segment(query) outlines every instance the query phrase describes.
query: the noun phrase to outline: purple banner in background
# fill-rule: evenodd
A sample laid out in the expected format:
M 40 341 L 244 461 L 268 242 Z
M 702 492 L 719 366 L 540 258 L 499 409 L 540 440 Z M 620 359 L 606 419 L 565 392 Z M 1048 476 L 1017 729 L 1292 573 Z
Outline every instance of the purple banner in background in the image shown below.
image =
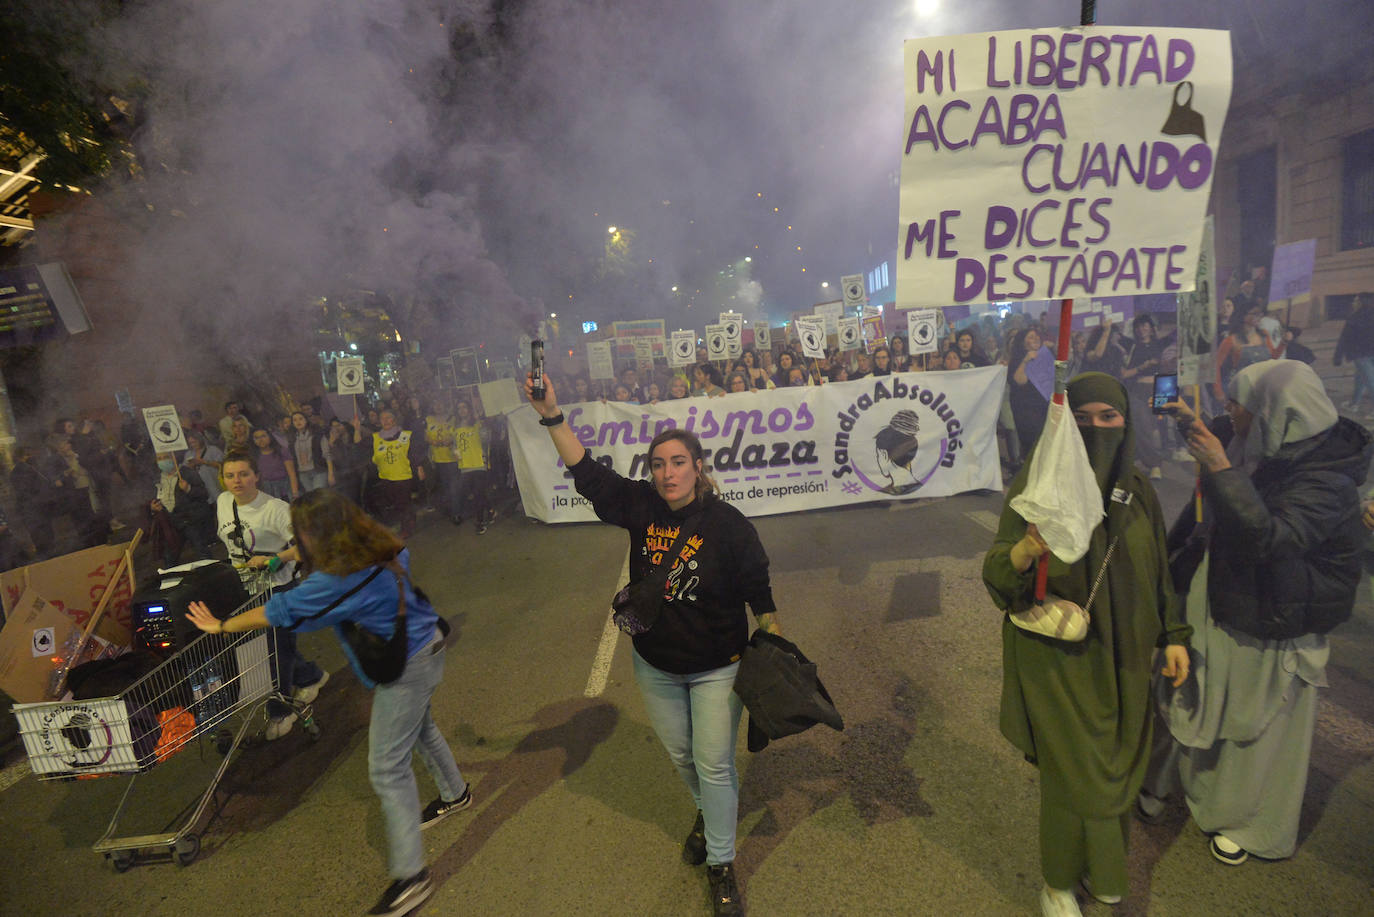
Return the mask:
M 1289 299 L 1305 300 L 1310 294 L 1315 264 L 1316 238 L 1276 246 L 1274 252 L 1269 293 L 1269 303 L 1284 303 Z

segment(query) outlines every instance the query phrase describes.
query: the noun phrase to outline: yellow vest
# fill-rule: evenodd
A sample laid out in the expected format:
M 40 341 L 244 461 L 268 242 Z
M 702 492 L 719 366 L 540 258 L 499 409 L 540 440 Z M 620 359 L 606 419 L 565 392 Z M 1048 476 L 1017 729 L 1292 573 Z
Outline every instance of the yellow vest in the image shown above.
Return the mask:
M 426 439 L 429 445 L 429 453 L 431 461 L 437 464 L 447 464 L 455 461 L 453 446 L 456 428 L 452 419 L 432 416 L 427 419 Z
M 404 430 L 393 440 L 384 440 L 380 433 L 373 433 L 373 462 L 377 468 L 381 479 L 388 481 L 403 481 L 412 479 L 413 473 L 409 457 L 409 448 L 411 431 Z
M 474 425 L 467 427 L 456 427 L 454 431 L 456 446 L 456 452 L 460 469 L 476 469 L 485 468 L 486 464 L 484 460 L 479 425 Z

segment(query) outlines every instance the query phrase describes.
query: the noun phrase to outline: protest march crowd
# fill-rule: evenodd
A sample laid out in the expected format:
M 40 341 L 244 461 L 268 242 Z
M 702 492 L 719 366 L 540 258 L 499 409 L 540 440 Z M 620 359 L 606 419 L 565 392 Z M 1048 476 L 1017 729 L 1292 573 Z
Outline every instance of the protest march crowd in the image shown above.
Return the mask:
M 1096 329 L 1072 333 L 1068 398 L 1108 511 L 1084 559 L 1072 564 L 1049 561 L 1050 591 L 1091 610 L 1095 633 L 1080 644 L 1050 639 L 1017 619 L 1038 605 L 1030 583 L 1047 543 L 1013 508 L 1046 424 L 1048 396 L 1027 371 L 1058 336 L 1048 317 L 992 311 L 945 331 L 938 352 L 912 356 L 904 334 L 809 361 L 785 344 L 719 364 L 704 358 L 676 373 L 654 363 L 624 365 L 613 382 L 593 382 L 573 367 L 550 367 L 546 384 L 568 404 L 598 400 L 645 404 L 692 397 L 744 398 L 765 389 L 838 383 L 905 372 L 951 372 L 999 364 L 1008 368 L 997 442 L 1010 482 L 1002 523 L 983 570 L 988 590 L 1005 611 L 1002 732 L 1041 772 L 1042 909 L 1049 914 L 1078 914 L 1077 889 L 1110 904 L 1125 896 L 1127 821 L 1158 821 L 1179 790 L 1221 863 L 1292 856 L 1326 654 L 1325 632 L 1350 614 L 1374 509 L 1357 494 L 1374 449 L 1364 427 L 1339 415 L 1298 336 L 1265 314 L 1265 292 L 1248 279 L 1225 297 L 1218 318 L 1215 372 L 1198 405 L 1179 404 L 1166 414 L 1151 411 L 1151 379 L 1177 361 L 1177 334 L 1167 314 L 1136 313 L 1126 331 L 1108 315 Z M 323 415 L 329 400 L 304 397 L 282 409 L 230 400 L 216 422 L 194 409 L 181 417 L 188 450 L 156 453 L 144 423 L 131 411 L 114 437 L 98 419 L 59 417 L 43 441 L 18 448 L 10 480 L 20 529 L 6 525 L 0 544 L 6 569 L 68 549 L 104 543 L 114 530 L 137 524 L 159 566 L 221 555 L 227 515 L 277 500 L 313 507 L 328 490 L 381 521 L 403 545 L 424 512 L 485 532 L 516 487 L 507 426 L 462 389 L 417 395 L 398 383 L 351 418 Z M 630 481 L 593 461 L 565 424 L 557 400 L 532 400 L 576 486 L 602 517 L 647 538 L 641 557 L 693 556 L 693 568 L 751 584 L 743 596 L 669 578 L 679 610 L 710 602 L 724 629 L 694 649 L 695 636 L 665 645 L 671 623 L 635 635 L 635 672 L 656 730 L 701 810 L 682 851 L 687 862 L 708 866 L 716 914 L 742 914 L 741 893 L 732 869 L 738 786 L 733 760 L 739 701 L 717 691 L 736 677 L 746 601 L 765 631 L 781 640 L 767 581 L 767 558 L 751 523 L 717 496 L 694 434 L 671 429 L 648 446 L 651 485 Z M 1374 325 L 1374 297 L 1365 296 L 1346 323 L 1334 357 L 1356 365 L 1355 388 L 1344 407 L 1374 419 Z M 1167 527 L 1151 484 L 1167 459 L 1198 462 L 1205 510 Z M 722 712 L 712 748 L 684 743 L 674 704 L 708 689 Z M 384 899 L 382 912 L 401 913 L 431 890 L 412 853 Z M 435 777 L 450 790 L 421 814 L 423 827 L 472 801 L 457 769 Z M 329 676 L 308 660 L 296 659 L 295 696 L 313 697 Z M 268 739 L 289 733 L 295 714 L 285 708 L 270 712 Z M 1207 704 L 1185 704 L 1176 689 L 1191 677 Z M 235 503 L 244 466 L 252 469 L 251 501 Z M 1064 706 L 1067 697 L 1096 711 L 1088 721 Z M 290 556 L 289 525 L 273 556 Z M 379 788 L 389 819 L 401 805 Z M 204 629 L 227 626 L 210 617 L 196 623 Z M 1296 592 L 1285 581 L 1314 584 Z
M 180 417 L 188 449 L 174 453 L 156 452 L 143 417 L 127 411 L 116 434 L 99 418 L 58 417 L 42 441 L 23 442 L 15 450 L 10 482 L 18 530 L 7 520 L 0 538 L 0 568 L 8 569 L 63 552 L 105 543 L 112 533 L 134 523 L 144 530 L 156 561 L 166 567 L 184 556 L 215 557 L 215 502 L 225 490 L 221 469 L 227 454 L 247 452 L 255 458 L 263 493 L 288 501 L 313 489 L 330 487 L 409 537 L 420 513 L 438 513 L 457 526 L 471 518 L 479 535 L 485 533 L 514 486 L 504 419 L 485 417 L 479 399 L 462 390 L 439 391 L 420 397 L 397 382 L 384 397 L 369 398 L 354 417 L 325 416 L 329 401 L 319 396 L 270 405 L 226 401 L 223 416 L 212 422 L 197 408 Z

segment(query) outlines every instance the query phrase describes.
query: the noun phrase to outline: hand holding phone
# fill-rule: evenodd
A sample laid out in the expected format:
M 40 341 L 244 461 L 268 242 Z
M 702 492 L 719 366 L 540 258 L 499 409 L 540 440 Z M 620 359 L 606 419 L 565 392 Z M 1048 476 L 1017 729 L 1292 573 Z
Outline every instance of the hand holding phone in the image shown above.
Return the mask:
M 1179 401 L 1178 379 L 1177 374 L 1157 374 L 1154 378 L 1153 390 L 1151 400 L 1152 413 L 1158 415 L 1176 413 L 1176 408 L 1169 407 L 1173 403 Z

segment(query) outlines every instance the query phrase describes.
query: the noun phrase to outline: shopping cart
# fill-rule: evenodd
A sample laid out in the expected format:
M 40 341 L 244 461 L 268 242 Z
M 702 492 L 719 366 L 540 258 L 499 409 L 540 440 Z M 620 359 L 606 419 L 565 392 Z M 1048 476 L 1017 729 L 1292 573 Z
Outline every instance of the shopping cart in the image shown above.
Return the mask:
M 118 872 L 125 872 L 142 852 L 165 851 L 178 865 L 188 866 L 200 852 L 200 838 L 194 831 L 208 808 L 231 761 L 267 701 L 275 698 L 291 707 L 311 741 L 320 736 L 310 708 L 274 690 L 272 675 L 276 652 L 274 631 L 261 629 L 235 634 L 202 634 L 115 697 L 13 705 L 32 771 L 40 779 L 74 779 L 96 775 L 127 774 L 131 777 L 107 829 L 93 849 L 109 858 Z M 194 742 L 212 743 L 222 758 L 209 784 L 183 820 L 179 816 L 161 833 L 114 837 L 137 780 Z M 233 613 L 238 614 L 266 602 L 269 590 L 257 594 Z

